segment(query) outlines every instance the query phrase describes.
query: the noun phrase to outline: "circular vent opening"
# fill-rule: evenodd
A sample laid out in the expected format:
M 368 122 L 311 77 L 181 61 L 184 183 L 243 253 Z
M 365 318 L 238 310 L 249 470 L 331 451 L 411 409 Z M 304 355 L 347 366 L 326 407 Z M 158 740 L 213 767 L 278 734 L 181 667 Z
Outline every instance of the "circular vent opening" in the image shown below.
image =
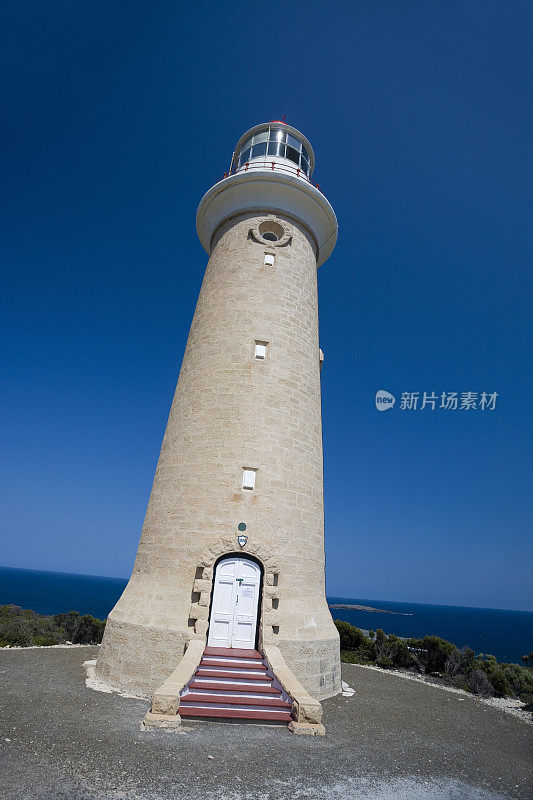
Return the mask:
M 258 230 L 261 236 L 264 240 L 275 242 L 279 241 L 283 237 L 285 232 L 283 227 L 278 223 L 270 220 L 260 223 Z

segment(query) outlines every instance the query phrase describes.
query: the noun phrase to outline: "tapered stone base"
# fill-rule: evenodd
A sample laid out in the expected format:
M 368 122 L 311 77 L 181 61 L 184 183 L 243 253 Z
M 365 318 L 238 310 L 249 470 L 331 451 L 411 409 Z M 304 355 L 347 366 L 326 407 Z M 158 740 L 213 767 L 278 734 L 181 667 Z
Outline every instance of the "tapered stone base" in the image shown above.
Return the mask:
M 289 667 L 300 682 L 313 698 L 321 700 L 334 696 L 341 691 L 341 682 L 338 638 L 297 641 L 275 641 Z
M 162 684 L 181 662 L 186 646 L 190 639 L 185 632 L 154 628 L 122 622 L 118 622 L 108 619 L 105 636 L 99 654 L 96 667 L 96 677 L 119 690 L 151 697 L 157 688 Z M 297 641 L 287 641 L 275 636 L 275 643 L 280 649 L 288 665 L 311 696 L 319 700 L 325 699 L 339 693 L 341 688 L 338 638 Z
M 162 684 L 182 659 L 186 645 L 190 638 L 183 632 L 147 627 L 108 619 L 104 639 L 101 646 L 96 665 L 96 676 L 114 688 L 151 697 L 156 688 Z

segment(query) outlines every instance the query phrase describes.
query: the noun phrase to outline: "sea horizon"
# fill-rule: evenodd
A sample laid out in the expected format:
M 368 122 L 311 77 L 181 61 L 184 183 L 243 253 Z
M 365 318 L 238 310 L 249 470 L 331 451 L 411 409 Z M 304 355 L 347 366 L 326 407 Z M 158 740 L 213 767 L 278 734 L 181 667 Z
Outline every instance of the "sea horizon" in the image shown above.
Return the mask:
M 504 611 L 515 611 L 520 613 L 533 614 L 533 609 L 513 608 L 502 606 L 461 604 L 440 602 L 424 603 L 421 601 L 415 601 L 395 600 L 386 598 L 378 600 L 374 598 L 359 599 L 355 600 L 350 597 L 338 595 L 334 595 L 327 592 L 326 595 L 328 601 L 341 602 L 345 601 L 349 603 L 367 604 L 384 603 L 405 603 L 409 605 L 426 605 L 439 606 L 447 608 L 463 608 L 483 610 Z M 56 575 L 75 576 L 83 578 L 100 579 L 114 581 L 120 581 L 127 585 L 129 578 L 116 576 L 102 575 L 94 573 L 70 572 L 59 570 L 48 570 L 13 566 L 0 564 L 0 570 L 9 570 L 25 572 L 32 572 Z
M 468 646 L 478 653 L 493 654 L 500 661 L 521 663 L 521 656 L 533 650 L 533 611 L 447 604 L 393 601 L 375 598 L 357 598 L 334 595 L 327 593 L 327 603 L 369 606 L 379 610 L 369 611 L 353 609 L 332 609 L 333 618 L 346 621 L 364 630 L 382 629 L 387 633 L 405 637 L 422 637 L 426 635 L 436 635 L 453 642 L 459 647 Z M 74 611 L 105 619 L 119 598 L 129 579 L 123 578 L 79 573 L 0 566 L 0 605 L 11 604 L 43 614 L 54 614 Z

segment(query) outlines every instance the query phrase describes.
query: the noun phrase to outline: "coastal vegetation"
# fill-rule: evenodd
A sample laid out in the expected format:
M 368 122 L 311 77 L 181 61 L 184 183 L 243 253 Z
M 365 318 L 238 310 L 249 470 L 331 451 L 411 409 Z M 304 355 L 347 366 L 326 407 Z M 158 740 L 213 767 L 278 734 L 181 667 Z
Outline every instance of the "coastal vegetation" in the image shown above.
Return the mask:
M 422 638 L 401 638 L 392 634 L 386 634 L 381 630 L 365 632 L 345 621 L 335 620 L 340 636 L 341 658 L 343 662 L 377 666 L 386 669 L 398 669 L 431 676 L 440 682 L 483 696 L 518 697 L 529 705 L 533 706 L 533 652 L 522 657 L 525 666 L 498 662 L 493 655 L 476 654 L 469 647 L 457 648 L 455 644 L 436 636 L 426 636 Z M 74 611 L 52 615 L 42 615 L 11 604 L 0 606 L 0 647 L 13 646 L 21 647 L 66 644 L 100 644 L 106 623 L 88 614 L 82 615 Z
M 345 621 L 336 620 L 335 624 L 340 634 L 341 658 L 344 662 L 378 666 L 384 669 L 394 668 L 430 675 L 441 682 L 485 697 L 494 696 L 517 697 L 529 705 L 533 704 L 533 658 L 529 655 L 522 658 L 526 666 L 498 662 L 493 655 L 476 654 L 468 647 L 459 648 L 454 644 L 436 636 L 426 636 L 422 638 L 401 638 L 391 634 L 387 635 L 381 629 L 367 634 Z
M 30 610 L 26 610 L 14 605 L 2 605 L 0 609 L 0 646 L 43 646 L 70 643 L 75 644 L 97 644 L 101 642 L 106 622 L 87 614 L 83 615 L 73 611 L 67 613 L 45 616 Z

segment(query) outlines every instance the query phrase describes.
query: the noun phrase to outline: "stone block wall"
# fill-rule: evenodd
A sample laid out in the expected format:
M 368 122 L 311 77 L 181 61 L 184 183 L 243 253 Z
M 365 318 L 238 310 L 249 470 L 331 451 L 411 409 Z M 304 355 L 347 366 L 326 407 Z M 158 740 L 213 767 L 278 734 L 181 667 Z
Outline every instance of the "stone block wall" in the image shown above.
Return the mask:
M 97 673 L 111 684 L 150 693 L 176 668 L 188 639 L 206 637 L 214 567 L 218 557 L 239 551 L 237 524 L 245 522 L 248 540 L 242 554 L 253 554 L 263 566 L 262 615 L 258 625 L 260 641 L 277 644 L 298 680 L 319 700 L 341 690 L 338 636 L 325 601 L 322 448 L 316 264 L 316 241 L 299 221 L 263 210 L 242 214 L 226 221 L 215 233 L 210 256 L 191 328 L 159 459 L 132 577 L 110 616 L 97 665 Z M 243 468 L 257 470 L 254 491 L 242 489 Z M 266 359 L 254 359 L 255 341 L 268 342 Z M 265 240 L 261 234 L 273 224 L 280 235 L 277 242 Z

